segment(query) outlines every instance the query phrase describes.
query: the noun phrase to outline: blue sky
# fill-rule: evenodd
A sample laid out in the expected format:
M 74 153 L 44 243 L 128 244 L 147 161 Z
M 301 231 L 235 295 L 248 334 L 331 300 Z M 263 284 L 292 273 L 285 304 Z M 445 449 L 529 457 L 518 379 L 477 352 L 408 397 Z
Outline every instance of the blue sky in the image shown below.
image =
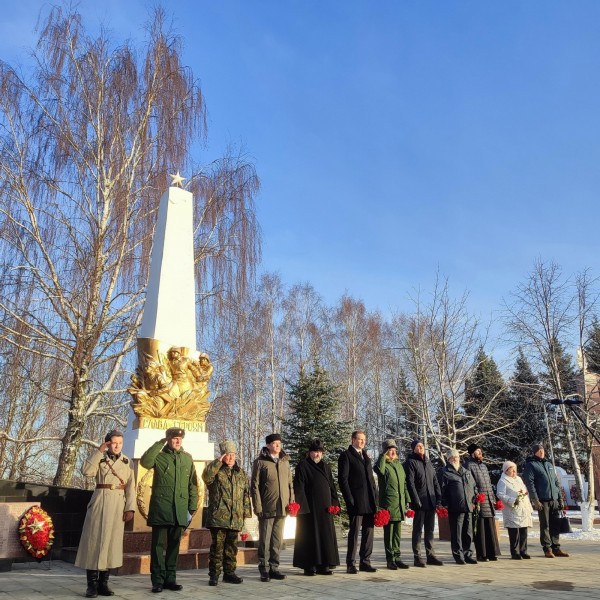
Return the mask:
M 437 271 L 448 278 L 457 294 L 468 288 L 472 310 L 486 318 L 500 308 L 502 299 L 527 275 L 537 257 L 558 262 L 567 273 L 595 266 L 599 250 L 596 221 L 600 175 L 599 119 L 600 1 L 474 1 L 238 0 L 171 0 L 163 3 L 185 43 L 185 59 L 201 82 L 209 111 L 209 145 L 199 158 L 216 156 L 228 142 L 241 142 L 254 160 L 263 185 L 257 207 L 264 238 L 263 269 L 279 272 L 287 284 L 310 281 L 331 305 L 346 291 L 381 312 L 409 308 L 408 293 L 415 288 L 431 289 Z M 35 0 L 5 2 L 0 30 L 0 57 L 11 62 L 24 59 L 23 48 L 34 43 L 38 9 L 49 4 Z M 148 3 L 136 0 L 83 1 L 79 7 L 90 27 L 102 19 L 117 38 L 141 38 Z

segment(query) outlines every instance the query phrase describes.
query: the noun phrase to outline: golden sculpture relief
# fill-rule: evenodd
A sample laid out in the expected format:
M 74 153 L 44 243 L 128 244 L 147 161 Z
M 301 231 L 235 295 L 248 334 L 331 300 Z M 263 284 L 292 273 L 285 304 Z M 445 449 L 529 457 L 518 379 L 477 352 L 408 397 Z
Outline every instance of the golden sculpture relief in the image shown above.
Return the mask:
M 200 354 L 197 360 L 189 357 L 189 349 L 180 347 L 172 347 L 165 353 L 159 351 L 159 340 L 140 338 L 138 342 L 138 367 L 135 374 L 131 377 L 131 386 L 128 390 L 133 397 L 132 407 L 137 417 L 172 418 L 199 421 L 204 421 L 210 408 L 208 383 L 214 370 L 207 354 Z

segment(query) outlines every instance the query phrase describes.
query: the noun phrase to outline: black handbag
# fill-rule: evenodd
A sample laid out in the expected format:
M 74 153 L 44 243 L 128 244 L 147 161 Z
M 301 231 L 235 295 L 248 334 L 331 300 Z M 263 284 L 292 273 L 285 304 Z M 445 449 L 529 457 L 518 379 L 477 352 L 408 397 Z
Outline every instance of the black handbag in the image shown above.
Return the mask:
M 564 511 L 563 510 L 560 514 L 560 519 L 559 517 L 560 525 L 559 530 L 561 534 L 571 533 L 572 531 L 570 521 L 568 517 Z

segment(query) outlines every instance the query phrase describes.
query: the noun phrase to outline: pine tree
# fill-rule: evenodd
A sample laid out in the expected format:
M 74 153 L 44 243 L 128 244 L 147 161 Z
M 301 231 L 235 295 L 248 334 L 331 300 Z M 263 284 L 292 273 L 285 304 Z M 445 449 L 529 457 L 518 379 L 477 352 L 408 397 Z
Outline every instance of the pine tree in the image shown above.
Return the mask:
M 577 375 L 571 358 L 559 341 L 554 340 L 554 358 L 558 368 L 558 377 L 560 381 L 560 390 L 556 386 L 556 376 L 552 376 L 549 358 L 546 362 L 547 371 L 541 373 L 541 381 L 546 384 L 548 396 L 555 398 L 564 398 L 577 392 Z M 553 442 L 554 456 L 556 464 L 569 469 L 571 463 L 565 431 L 563 424 L 562 407 L 549 405 L 547 409 L 549 416 L 549 423 Z M 576 439 L 581 433 L 579 423 L 572 418 L 568 422 L 571 435 Z
M 409 448 L 412 440 L 419 437 L 418 426 L 418 420 L 414 412 L 418 406 L 418 401 L 415 393 L 408 381 L 405 371 L 401 369 L 394 383 L 395 413 L 393 421 L 385 433 L 387 437 L 395 438 L 399 448 Z
M 585 344 L 584 349 L 586 360 L 586 365 L 587 371 L 600 374 L 600 323 L 596 317 L 592 323 L 588 332 L 588 342 Z
M 508 395 L 505 383 L 494 359 L 486 354 L 481 346 L 475 358 L 475 367 L 472 375 L 466 383 L 464 412 L 466 417 L 464 424 L 468 426 L 469 417 L 476 417 L 483 408 L 489 409 L 485 419 L 480 420 L 476 428 L 470 428 L 468 444 L 472 441 L 481 444 L 490 460 L 497 462 L 503 462 L 501 440 L 505 433 L 505 429 L 490 433 L 494 429 L 506 422 L 503 408 L 507 403 Z
M 512 423 L 507 429 L 500 433 L 500 439 L 497 444 L 498 451 L 505 460 L 510 460 L 521 466 L 529 454 L 531 445 L 535 443 L 544 441 L 547 437 L 547 431 L 541 402 L 540 381 L 533 371 L 530 364 L 520 347 L 519 349 L 513 377 L 507 399 L 507 403 L 501 408 L 506 416 Z
M 339 420 L 341 404 L 336 386 L 332 383 L 326 371 L 316 363 L 311 373 L 307 374 L 302 370 L 297 382 L 289 384 L 288 395 L 290 411 L 290 417 L 283 421 L 284 438 L 286 451 L 290 454 L 291 460 L 295 464 L 305 456 L 312 440 L 316 438 L 320 439 L 325 447 L 324 457 L 330 464 L 332 470 L 336 471 L 337 463 L 337 458 L 342 450 L 346 447 L 350 434 L 351 429 L 347 422 Z

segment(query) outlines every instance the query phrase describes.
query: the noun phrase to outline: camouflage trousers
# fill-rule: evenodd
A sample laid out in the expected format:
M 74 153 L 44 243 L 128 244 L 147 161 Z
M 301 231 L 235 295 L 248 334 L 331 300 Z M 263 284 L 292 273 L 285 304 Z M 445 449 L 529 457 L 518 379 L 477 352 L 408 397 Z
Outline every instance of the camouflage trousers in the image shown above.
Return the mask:
M 212 543 L 210 547 L 209 562 L 209 574 L 220 575 L 222 570 L 227 574 L 231 574 L 235 572 L 237 564 L 238 536 L 239 531 L 221 528 L 211 528 Z

